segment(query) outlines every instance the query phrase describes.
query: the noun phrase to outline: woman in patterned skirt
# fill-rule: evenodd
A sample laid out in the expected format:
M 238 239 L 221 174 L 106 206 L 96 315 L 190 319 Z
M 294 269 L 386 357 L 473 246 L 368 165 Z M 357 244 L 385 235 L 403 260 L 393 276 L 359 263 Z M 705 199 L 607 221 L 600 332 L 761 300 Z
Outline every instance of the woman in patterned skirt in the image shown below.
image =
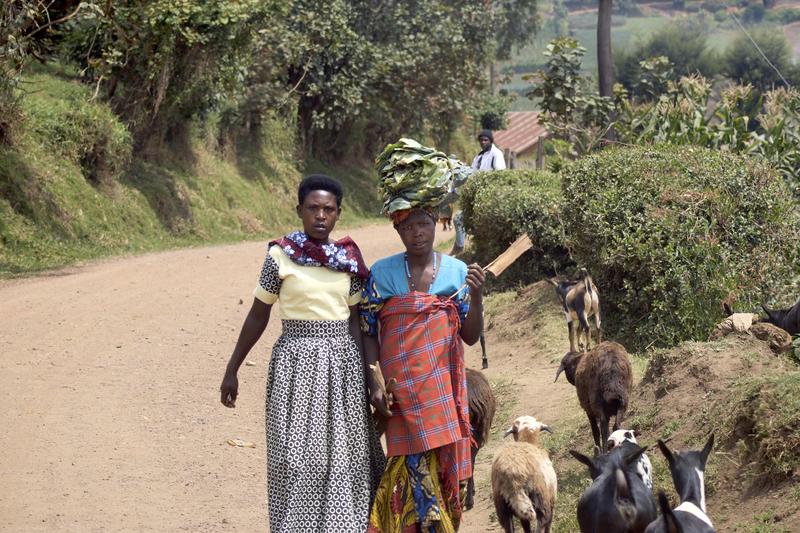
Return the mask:
M 301 533 L 314 532 L 361 533 L 366 530 L 369 510 L 384 464 L 384 457 L 373 425 L 365 392 L 364 365 L 356 306 L 368 271 L 357 246 L 349 237 L 334 242 L 328 238 L 341 212 L 342 189 L 338 182 L 326 176 L 308 176 L 299 185 L 297 211 L 304 229 L 269 243 L 266 258 L 254 294 L 255 298 L 227 367 L 221 387 L 221 401 L 225 406 L 234 407 L 238 391 L 237 371 L 252 347 L 260 337 L 269 321 L 272 305 L 279 300 L 283 331 L 274 346 L 268 372 L 266 407 L 268 506 L 271 533 Z
M 436 223 L 435 214 L 422 209 L 413 209 L 391 213 L 394 223 L 407 252 L 381 259 L 373 266 L 361 310 L 366 361 L 371 364 L 378 358 L 385 380 L 397 379 L 391 403 L 378 388 L 371 388 L 371 403 L 388 418 L 386 437 L 389 462 L 380 484 L 370 516 L 369 533 L 449 533 L 457 531 L 461 519 L 460 486 L 471 474 L 469 421 L 462 340 L 471 345 L 477 341 L 481 330 L 481 309 L 484 274 L 478 265 L 469 266 L 454 258 L 435 252 L 433 248 Z

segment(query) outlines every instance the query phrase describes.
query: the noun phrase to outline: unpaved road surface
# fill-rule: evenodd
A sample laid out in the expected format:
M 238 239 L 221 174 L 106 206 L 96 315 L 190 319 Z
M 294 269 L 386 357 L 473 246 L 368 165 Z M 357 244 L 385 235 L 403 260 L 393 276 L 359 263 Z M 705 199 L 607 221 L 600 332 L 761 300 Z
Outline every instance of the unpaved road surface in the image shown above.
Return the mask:
M 264 411 L 265 378 L 270 349 L 281 328 L 276 317 L 247 359 L 257 364 L 240 368 L 240 393 L 236 409 L 226 409 L 219 403 L 218 388 L 228 358 L 250 304 L 265 250 L 264 242 L 181 250 L 97 263 L 45 276 L 0 283 L 0 386 L 5 404 L 0 412 L 0 476 L 0 531 L 75 531 L 267 531 Z M 389 224 L 362 227 L 348 232 L 359 243 L 368 263 L 401 250 L 401 243 Z M 462 531 L 473 532 L 492 530 L 490 494 L 478 494 L 475 510 L 465 514 Z M 233 437 L 256 443 L 256 448 L 236 448 L 225 443 Z M 477 471 L 479 477 L 488 483 L 489 455 Z M 469 366 L 479 366 L 479 353 L 472 347 L 467 354 Z M 507 366 L 501 364 L 489 372 L 502 372 Z M 437 233 L 439 239 L 450 238 L 452 233 Z M 542 371 L 550 380 L 554 367 Z M 559 409 L 554 396 L 549 410 Z M 520 373 L 509 363 L 507 371 Z

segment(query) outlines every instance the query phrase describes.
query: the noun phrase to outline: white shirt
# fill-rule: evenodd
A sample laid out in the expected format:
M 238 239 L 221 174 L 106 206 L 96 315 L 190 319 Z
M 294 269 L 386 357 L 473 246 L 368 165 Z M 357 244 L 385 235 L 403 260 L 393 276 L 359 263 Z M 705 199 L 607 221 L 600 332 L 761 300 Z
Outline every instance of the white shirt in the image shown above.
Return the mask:
M 482 171 L 487 170 L 499 170 L 506 169 L 506 165 L 504 159 L 503 152 L 493 144 L 492 144 L 490 149 L 484 152 L 480 152 L 473 160 L 471 167 L 474 169 Z

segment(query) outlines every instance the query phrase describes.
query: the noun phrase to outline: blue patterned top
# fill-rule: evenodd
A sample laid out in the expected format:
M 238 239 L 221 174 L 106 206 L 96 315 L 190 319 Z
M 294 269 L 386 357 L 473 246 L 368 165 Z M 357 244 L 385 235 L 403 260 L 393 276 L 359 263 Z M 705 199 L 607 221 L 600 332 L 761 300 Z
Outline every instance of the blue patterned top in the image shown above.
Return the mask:
M 384 303 L 394 296 L 403 295 L 409 292 L 404 253 L 400 253 L 379 260 L 373 265 L 364 291 L 360 309 L 362 332 L 375 337 L 378 333 L 378 321 L 377 316 Z M 447 298 L 458 290 L 464 284 L 467 272 L 467 266 L 464 262 L 444 254 L 438 254 L 441 260 L 429 293 Z M 465 288 L 454 298 L 459 307 L 459 316 L 462 322 L 465 320 L 469 307 L 469 289 Z

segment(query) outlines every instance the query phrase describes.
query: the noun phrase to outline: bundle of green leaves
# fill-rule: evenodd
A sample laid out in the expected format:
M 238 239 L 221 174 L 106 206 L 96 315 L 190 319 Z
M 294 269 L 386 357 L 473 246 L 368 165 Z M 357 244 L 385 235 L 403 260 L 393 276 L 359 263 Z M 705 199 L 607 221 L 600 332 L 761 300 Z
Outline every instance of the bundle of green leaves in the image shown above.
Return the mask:
M 401 138 L 398 142 L 388 145 L 376 160 L 375 165 L 380 177 L 379 188 L 384 201 L 383 212 L 389 214 L 400 210 L 412 208 L 436 208 L 446 201 L 453 182 L 459 186 L 473 170 L 466 165 L 455 159 L 450 158 L 442 152 L 422 145 L 413 139 Z

